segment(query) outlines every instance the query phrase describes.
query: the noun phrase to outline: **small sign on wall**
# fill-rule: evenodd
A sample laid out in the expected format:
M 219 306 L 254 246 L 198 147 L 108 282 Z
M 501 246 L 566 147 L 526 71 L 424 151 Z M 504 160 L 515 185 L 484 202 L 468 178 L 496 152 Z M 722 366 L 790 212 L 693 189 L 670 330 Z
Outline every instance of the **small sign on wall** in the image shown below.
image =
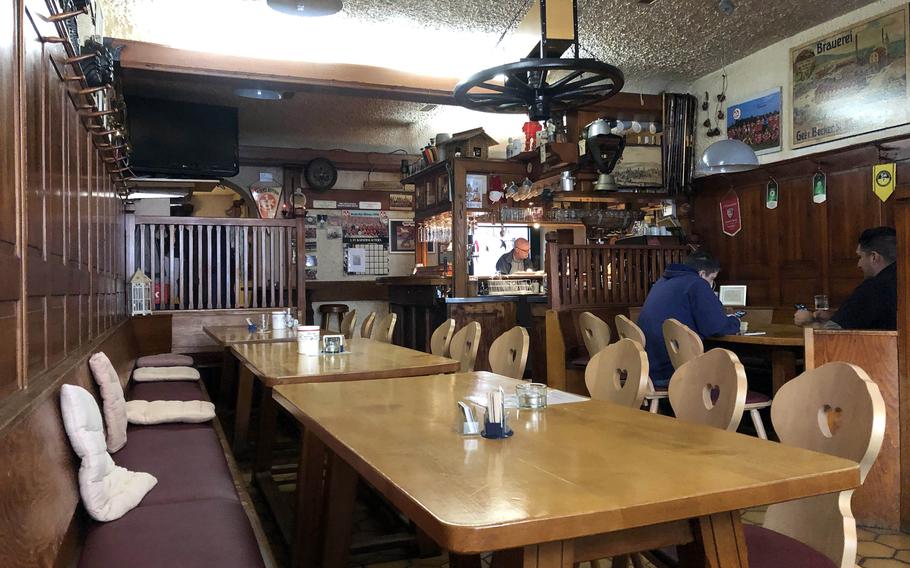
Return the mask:
M 722 229 L 724 233 L 729 236 L 735 236 L 742 228 L 740 202 L 738 196 L 731 190 L 720 202 L 720 210 L 722 222 Z

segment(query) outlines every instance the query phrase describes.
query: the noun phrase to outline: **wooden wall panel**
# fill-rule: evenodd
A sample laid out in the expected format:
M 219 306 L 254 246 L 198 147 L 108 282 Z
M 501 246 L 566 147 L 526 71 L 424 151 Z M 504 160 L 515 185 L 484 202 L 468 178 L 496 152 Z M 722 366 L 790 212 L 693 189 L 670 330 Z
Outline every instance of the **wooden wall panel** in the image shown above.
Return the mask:
M 871 154 L 862 147 L 843 150 L 844 156 L 796 159 L 736 175 L 707 177 L 697 180 L 690 211 L 690 225 L 707 249 L 720 259 L 722 267 L 717 283 L 748 284 L 748 304 L 789 307 L 796 303 L 812 304 L 814 294 L 829 294 L 832 306 L 838 307 L 862 280 L 862 274 L 857 267 L 856 242 L 863 229 L 883 225 L 893 225 L 894 215 L 891 201 L 883 204 L 871 191 L 872 163 L 877 162 L 877 152 Z M 722 233 L 718 202 L 732 189 L 740 198 L 743 229 L 733 238 Z M 811 177 L 819 167 L 819 162 L 823 163 L 828 183 L 828 197 L 825 203 L 817 204 L 812 201 Z M 765 185 L 772 176 L 780 185 L 778 207 L 772 210 L 765 208 Z
M 0 374 L 0 400 L 18 390 L 19 372 L 13 372 L 18 368 L 18 356 L 17 341 L 5 340 L 0 343 L 0 369 L 4 370 Z M 21 316 L 18 301 L 0 301 L 0 328 L 7 330 L 18 329 L 18 324 Z M 20 334 L 16 333 L 17 340 Z

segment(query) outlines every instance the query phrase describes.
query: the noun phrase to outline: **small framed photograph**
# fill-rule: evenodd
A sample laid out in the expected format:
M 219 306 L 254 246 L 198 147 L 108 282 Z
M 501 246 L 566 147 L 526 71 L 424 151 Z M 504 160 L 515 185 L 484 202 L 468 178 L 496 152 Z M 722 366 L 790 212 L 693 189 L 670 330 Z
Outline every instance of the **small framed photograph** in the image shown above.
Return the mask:
M 442 204 L 450 202 L 449 192 L 449 188 L 448 175 L 444 175 L 437 178 L 436 182 L 437 196 L 437 203 Z
M 427 207 L 435 206 L 437 202 L 437 189 L 435 183 L 432 181 L 426 183 L 426 203 Z
M 405 220 L 397 220 L 389 219 L 389 240 L 391 253 L 414 253 L 416 248 L 417 231 L 415 221 Z
M 389 206 L 390 210 L 401 210 L 410 211 L 414 209 L 414 193 L 389 193 Z
M 423 184 L 418 184 L 415 189 L 416 199 L 416 209 L 420 210 L 426 208 L 426 186 Z
M 466 207 L 470 209 L 479 209 L 483 208 L 483 201 L 487 191 L 487 176 L 479 174 L 468 174 L 466 177 Z

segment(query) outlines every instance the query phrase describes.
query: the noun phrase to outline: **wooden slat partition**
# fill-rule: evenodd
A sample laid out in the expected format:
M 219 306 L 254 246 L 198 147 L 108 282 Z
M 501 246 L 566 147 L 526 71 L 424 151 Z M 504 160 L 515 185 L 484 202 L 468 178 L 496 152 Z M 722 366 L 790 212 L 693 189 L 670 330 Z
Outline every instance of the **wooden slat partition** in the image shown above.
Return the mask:
M 910 488 L 901 488 L 900 437 L 901 420 L 899 404 L 898 333 L 894 331 L 853 330 L 845 331 L 814 330 L 806 329 L 805 359 L 806 369 L 817 368 L 828 362 L 839 361 L 855 364 L 865 370 L 881 391 L 886 407 L 886 421 L 884 441 L 876 462 L 871 468 L 863 486 L 856 490 L 851 503 L 854 516 L 860 525 L 896 530 L 900 528 L 902 513 L 902 493 Z
M 127 227 L 126 241 L 136 248 L 128 255 L 127 278 L 139 267 L 153 280 L 153 290 L 159 291 L 152 306 L 153 311 L 219 309 L 304 307 L 304 270 L 297 265 L 297 251 L 294 244 L 303 233 L 303 219 L 239 219 L 156 217 L 136 216 Z
M 555 310 L 564 310 L 587 306 L 624 305 L 641 305 L 654 282 L 661 276 L 667 264 L 681 262 L 689 252 L 688 247 L 682 246 L 665 247 L 594 245 L 564 245 L 549 243 L 547 252 L 548 262 L 547 270 L 550 307 Z

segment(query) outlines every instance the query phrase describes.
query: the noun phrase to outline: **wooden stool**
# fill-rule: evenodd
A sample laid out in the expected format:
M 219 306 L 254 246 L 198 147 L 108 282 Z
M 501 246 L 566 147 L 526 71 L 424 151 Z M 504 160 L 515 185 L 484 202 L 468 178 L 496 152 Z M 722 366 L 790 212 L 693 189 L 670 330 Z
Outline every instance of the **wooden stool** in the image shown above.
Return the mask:
M 337 318 L 337 325 L 336 329 L 340 329 L 342 319 L 349 310 L 348 306 L 344 304 L 323 304 L 318 308 L 321 315 L 321 322 L 320 329 L 324 331 L 330 331 L 330 321 L 333 315 Z

